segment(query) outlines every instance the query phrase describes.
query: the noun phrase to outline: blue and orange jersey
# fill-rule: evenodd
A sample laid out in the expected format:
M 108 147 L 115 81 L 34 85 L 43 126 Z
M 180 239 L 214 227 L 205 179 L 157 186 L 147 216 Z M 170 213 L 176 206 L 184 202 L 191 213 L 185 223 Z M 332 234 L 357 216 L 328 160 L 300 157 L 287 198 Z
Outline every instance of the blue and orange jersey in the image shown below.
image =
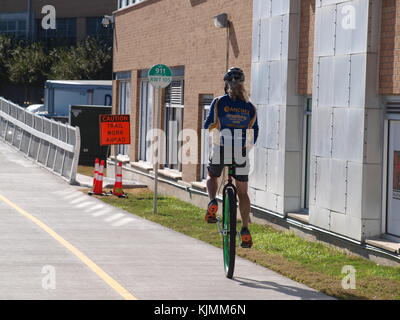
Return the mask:
M 243 147 L 245 146 L 247 137 L 246 130 L 250 129 L 254 129 L 254 139 L 253 143 L 256 143 L 258 137 L 259 129 L 258 125 L 257 112 L 255 107 L 252 103 L 239 100 L 234 101 L 227 95 L 214 99 L 211 105 L 209 115 L 205 123 L 204 128 L 210 130 L 217 129 L 220 131 L 230 130 L 232 138 L 235 140 L 240 139 Z M 227 143 L 225 136 L 223 135 L 221 143 L 223 145 Z

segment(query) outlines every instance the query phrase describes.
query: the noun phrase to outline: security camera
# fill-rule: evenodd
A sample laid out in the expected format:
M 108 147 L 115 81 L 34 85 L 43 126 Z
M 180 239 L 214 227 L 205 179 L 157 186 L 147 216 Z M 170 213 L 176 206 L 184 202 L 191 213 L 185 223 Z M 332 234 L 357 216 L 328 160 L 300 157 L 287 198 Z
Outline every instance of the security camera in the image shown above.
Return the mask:
M 103 27 L 107 28 L 113 25 L 114 23 L 114 18 L 113 16 L 105 15 L 103 18 L 101 24 L 102 22 Z
M 227 28 L 229 23 L 228 16 L 225 12 L 214 17 L 214 23 L 215 27 L 220 28 Z

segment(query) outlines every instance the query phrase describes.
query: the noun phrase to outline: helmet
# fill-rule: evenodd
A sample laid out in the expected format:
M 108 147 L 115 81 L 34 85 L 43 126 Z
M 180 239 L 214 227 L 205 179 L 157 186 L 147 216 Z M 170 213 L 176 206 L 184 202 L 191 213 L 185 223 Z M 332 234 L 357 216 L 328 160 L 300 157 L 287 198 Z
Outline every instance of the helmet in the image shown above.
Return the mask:
M 230 68 L 224 77 L 224 81 L 231 82 L 244 82 L 245 80 L 245 75 L 241 68 Z

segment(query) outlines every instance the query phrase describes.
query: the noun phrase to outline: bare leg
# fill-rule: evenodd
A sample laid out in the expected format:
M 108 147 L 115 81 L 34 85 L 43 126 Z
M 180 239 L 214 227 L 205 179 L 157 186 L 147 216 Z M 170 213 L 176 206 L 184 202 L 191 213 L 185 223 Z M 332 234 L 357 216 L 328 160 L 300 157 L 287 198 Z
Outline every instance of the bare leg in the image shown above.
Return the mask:
M 250 200 L 248 194 L 248 182 L 241 182 L 236 180 L 236 184 L 237 192 L 239 200 L 239 207 L 242 220 L 242 223 L 244 228 L 248 228 L 249 223 L 250 219 Z
M 212 200 L 216 199 L 216 197 L 218 189 L 218 178 L 217 178 L 213 176 L 209 175 L 207 181 L 207 189 L 210 200 Z

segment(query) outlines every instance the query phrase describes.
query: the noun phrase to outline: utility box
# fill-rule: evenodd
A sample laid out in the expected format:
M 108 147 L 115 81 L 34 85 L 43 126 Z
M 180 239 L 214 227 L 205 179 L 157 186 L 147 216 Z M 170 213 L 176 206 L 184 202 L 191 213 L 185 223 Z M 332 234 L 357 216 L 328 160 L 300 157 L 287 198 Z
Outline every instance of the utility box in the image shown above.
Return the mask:
M 100 146 L 100 139 L 99 116 L 102 114 L 111 114 L 111 106 L 98 106 L 76 105 L 70 105 L 69 120 L 70 125 L 74 127 L 76 126 L 80 128 L 81 144 L 79 164 L 86 165 L 93 165 L 96 158 L 100 158 L 104 160 L 107 158 L 108 146 Z

